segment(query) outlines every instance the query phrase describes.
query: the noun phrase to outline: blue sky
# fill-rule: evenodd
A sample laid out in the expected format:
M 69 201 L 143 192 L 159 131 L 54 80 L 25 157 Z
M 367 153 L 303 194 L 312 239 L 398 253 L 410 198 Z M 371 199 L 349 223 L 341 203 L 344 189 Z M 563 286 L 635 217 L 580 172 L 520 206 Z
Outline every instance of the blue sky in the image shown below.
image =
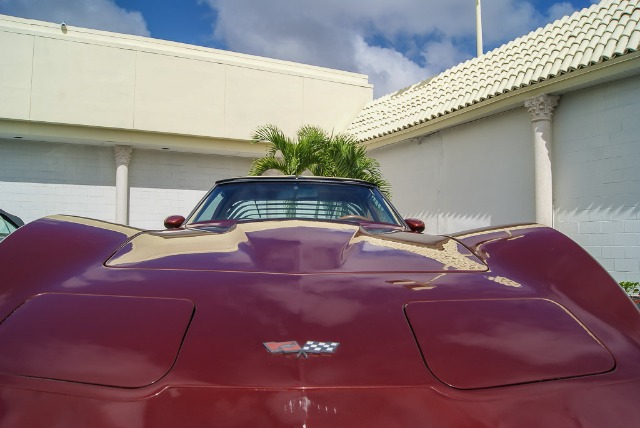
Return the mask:
M 65 22 L 70 25 L 138 35 L 339 69 L 367 74 L 378 97 L 430 77 L 475 56 L 475 0 L 156 0 L 0 0 L 0 14 L 57 22 Z M 596 0 L 482 0 L 484 48 L 488 51 L 564 16 L 594 4 Z

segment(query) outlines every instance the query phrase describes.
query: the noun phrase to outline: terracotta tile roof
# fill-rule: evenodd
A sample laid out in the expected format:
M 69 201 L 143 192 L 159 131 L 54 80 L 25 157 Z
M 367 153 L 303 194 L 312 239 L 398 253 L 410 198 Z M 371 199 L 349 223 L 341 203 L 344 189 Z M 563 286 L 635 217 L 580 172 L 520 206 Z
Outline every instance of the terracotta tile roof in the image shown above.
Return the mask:
M 361 140 L 369 140 L 411 127 L 503 94 L 638 50 L 640 45 L 640 0 L 606 0 L 541 28 L 483 55 L 460 64 L 434 77 L 377 99 L 368 104 L 353 121 L 347 130 Z

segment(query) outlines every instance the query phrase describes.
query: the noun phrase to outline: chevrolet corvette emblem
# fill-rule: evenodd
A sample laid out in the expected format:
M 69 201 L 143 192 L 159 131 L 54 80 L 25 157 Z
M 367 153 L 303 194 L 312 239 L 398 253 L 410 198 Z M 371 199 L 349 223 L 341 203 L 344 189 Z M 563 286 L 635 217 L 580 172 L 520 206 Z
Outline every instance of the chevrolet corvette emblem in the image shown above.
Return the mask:
M 302 347 L 295 341 L 290 341 L 286 342 L 268 342 L 262 343 L 270 354 L 285 354 L 296 353 L 298 357 L 303 357 L 307 358 L 308 354 L 334 354 L 339 346 L 339 342 L 307 341 Z

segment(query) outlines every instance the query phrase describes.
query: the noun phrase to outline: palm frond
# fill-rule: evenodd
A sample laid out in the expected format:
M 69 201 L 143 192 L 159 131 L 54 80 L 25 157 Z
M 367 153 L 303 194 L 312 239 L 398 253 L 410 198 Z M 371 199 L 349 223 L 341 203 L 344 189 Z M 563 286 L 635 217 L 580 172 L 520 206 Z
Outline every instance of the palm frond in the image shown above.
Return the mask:
M 257 176 L 261 175 L 270 170 L 276 170 L 281 171 L 284 175 L 289 175 L 286 171 L 286 166 L 283 161 L 282 158 L 278 158 L 269 156 L 265 156 L 254 160 L 251 165 L 248 174 L 252 176 Z
M 284 134 L 277 126 L 269 124 L 257 128 L 252 137 L 253 143 L 264 142 L 270 143 L 267 149 L 267 156 L 275 157 L 279 151 L 284 158 L 292 152 L 292 146 L 294 143 L 287 137 Z
M 295 141 L 285 136 L 283 132 L 275 125 L 267 125 L 258 127 L 252 136 L 253 142 L 269 142 L 266 155 L 252 163 L 249 173 L 253 175 L 260 175 L 271 169 L 275 169 L 287 175 L 300 175 L 306 171 L 319 176 L 352 178 L 364 180 L 377 186 L 385 196 L 390 196 L 390 185 L 383 177 L 380 171 L 380 165 L 375 159 L 368 157 L 365 147 L 352 136 L 348 134 L 329 135 L 326 131 L 316 126 L 306 125 L 301 127 L 297 132 Z

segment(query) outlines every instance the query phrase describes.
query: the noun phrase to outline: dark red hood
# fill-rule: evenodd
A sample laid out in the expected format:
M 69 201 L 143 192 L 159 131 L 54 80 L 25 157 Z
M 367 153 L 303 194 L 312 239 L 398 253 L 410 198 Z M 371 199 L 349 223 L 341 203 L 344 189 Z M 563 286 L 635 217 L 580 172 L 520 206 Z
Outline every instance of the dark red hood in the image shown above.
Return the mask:
M 487 267 L 465 247 L 454 239 L 442 236 L 423 235 L 380 228 L 376 229 L 336 223 L 303 221 L 237 223 L 224 228 L 216 227 L 208 230 L 196 229 L 142 233 L 134 237 L 107 262 L 108 267 L 160 268 L 164 269 L 288 273 L 355 272 L 419 272 L 484 271 Z
M 556 271 L 565 269 L 564 256 L 572 251 L 572 243 L 554 231 L 534 226 L 479 232 L 459 237 L 492 267 L 490 271 L 456 239 L 338 223 L 293 221 L 242 223 L 187 230 L 146 232 L 107 223 L 70 218 L 54 218 L 32 223 L 16 233 L 25 240 L 10 240 L 0 248 L 10 265 L 21 266 L 11 250 L 22 245 L 39 255 L 39 269 L 7 269 L 2 296 L 3 342 L 11 351 L 0 367 L 0 376 L 58 379 L 68 382 L 46 383 L 67 393 L 104 393 L 85 384 L 99 384 L 139 390 L 141 395 L 169 388 L 287 389 L 426 387 L 450 393 L 453 389 L 488 389 L 508 385 L 603 373 L 616 363 L 602 343 L 623 343 L 615 334 L 623 329 L 609 327 L 554 290 L 554 281 L 538 282 L 529 272 L 556 262 Z M 335 355 L 274 355 L 267 352 L 263 342 L 328 341 L 341 343 Z M 104 366 L 124 356 L 127 363 L 118 364 L 118 378 L 105 380 Z M 592 271 L 573 285 L 584 294 L 583 284 L 598 278 Z M 22 349 L 38 358 L 21 361 Z M 582 258 L 581 265 L 589 267 L 589 259 Z M 531 252 L 531 246 L 545 251 Z

